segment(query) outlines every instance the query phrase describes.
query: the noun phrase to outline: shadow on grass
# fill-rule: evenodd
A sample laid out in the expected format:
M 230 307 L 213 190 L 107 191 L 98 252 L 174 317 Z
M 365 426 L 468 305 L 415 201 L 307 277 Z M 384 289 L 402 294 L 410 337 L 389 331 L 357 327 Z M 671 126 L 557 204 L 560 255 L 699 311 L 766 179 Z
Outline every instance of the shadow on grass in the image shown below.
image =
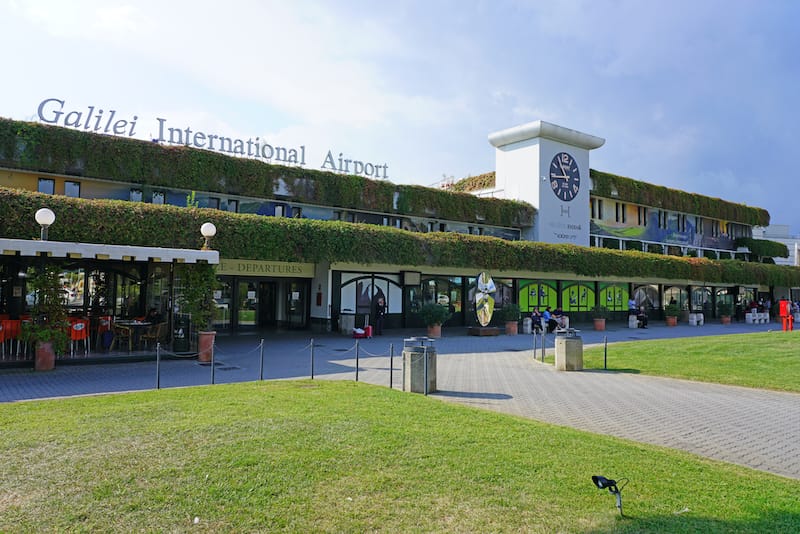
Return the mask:
M 470 398 L 490 399 L 499 400 L 508 400 L 513 398 L 513 396 L 507 394 L 497 393 L 475 392 L 447 391 L 445 390 L 437 390 L 435 393 L 440 396 L 447 397 Z
M 586 531 L 596 533 L 613 531 L 620 533 L 661 532 L 690 532 L 707 533 L 711 532 L 726 533 L 746 532 L 751 533 L 781 533 L 800 532 L 800 514 L 791 512 L 782 511 L 768 512 L 756 518 L 749 520 L 725 520 L 703 517 L 692 517 L 690 510 L 684 513 L 641 519 L 627 515 L 623 518 L 618 519 L 612 530 L 600 529 Z

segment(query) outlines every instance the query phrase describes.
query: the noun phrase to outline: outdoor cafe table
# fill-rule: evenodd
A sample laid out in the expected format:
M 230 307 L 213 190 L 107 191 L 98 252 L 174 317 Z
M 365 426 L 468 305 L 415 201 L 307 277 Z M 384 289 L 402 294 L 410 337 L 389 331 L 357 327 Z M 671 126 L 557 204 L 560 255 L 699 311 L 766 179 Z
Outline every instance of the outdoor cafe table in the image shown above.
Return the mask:
M 143 330 L 147 329 L 153 323 L 149 322 L 144 322 L 132 320 L 119 320 L 114 322 L 114 325 L 129 329 L 130 333 L 128 340 L 128 348 L 130 353 L 134 344 L 138 347 L 139 343 L 139 340 Z

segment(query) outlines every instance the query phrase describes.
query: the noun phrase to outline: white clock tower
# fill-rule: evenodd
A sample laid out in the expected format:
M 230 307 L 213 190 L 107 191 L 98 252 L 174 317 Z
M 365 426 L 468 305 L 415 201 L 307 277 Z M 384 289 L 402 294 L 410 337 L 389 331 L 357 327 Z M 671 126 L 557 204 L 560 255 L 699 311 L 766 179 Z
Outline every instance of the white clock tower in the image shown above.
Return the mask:
M 589 246 L 590 196 L 589 151 L 604 145 L 604 139 L 542 121 L 536 121 L 490 134 L 488 140 L 496 148 L 495 195 L 504 198 L 524 201 L 531 204 L 538 210 L 532 230 L 522 238 L 549 243 L 566 243 Z

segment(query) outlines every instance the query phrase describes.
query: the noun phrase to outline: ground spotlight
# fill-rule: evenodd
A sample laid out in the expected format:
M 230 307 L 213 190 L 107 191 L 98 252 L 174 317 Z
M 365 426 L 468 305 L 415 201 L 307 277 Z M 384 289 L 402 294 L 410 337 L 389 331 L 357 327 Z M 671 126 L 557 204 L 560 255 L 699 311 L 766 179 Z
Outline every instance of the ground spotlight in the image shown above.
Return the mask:
M 627 478 L 620 479 L 621 484 L 618 488 L 618 483 L 616 480 L 607 478 L 603 476 L 595 475 L 592 477 L 592 481 L 598 489 L 608 489 L 611 494 L 615 495 L 616 499 L 616 506 L 619 510 L 621 515 L 623 515 L 621 491 L 628 482 Z

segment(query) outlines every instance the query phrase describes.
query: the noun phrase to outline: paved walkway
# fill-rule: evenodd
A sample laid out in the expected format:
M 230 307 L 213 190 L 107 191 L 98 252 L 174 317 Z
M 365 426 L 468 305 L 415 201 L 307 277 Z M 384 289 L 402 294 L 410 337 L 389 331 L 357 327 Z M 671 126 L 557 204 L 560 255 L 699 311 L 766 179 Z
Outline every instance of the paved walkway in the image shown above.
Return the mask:
M 443 338 L 436 342 L 438 356 L 436 398 L 508 413 L 575 428 L 673 448 L 790 477 L 800 479 L 800 395 L 604 371 L 561 372 L 532 360 L 533 336 L 527 335 L 477 338 L 464 335 L 463 329 L 445 329 Z M 217 338 L 216 366 L 202 365 L 194 360 L 162 360 L 157 376 L 155 362 L 121 363 L 86 365 L 60 365 L 50 373 L 35 373 L 25 369 L 0 369 L 0 402 L 123 391 L 182 386 L 257 380 L 262 376 L 266 379 L 304 378 L 312 375 L 310 334 L 266 334 L 262 351 L 259 334 Z M 356 342 L 344 336 L 320 335 L 314 339 L 314 376 L 323 379 L 353 379 L 389 386 L 390 378 L 394 388 L 402 387 L 400 354 L 407 331 L 398 334 Z M 640 339 L 671 338 L 773 330 L 777 325 L 706 325 L 702 327 L 679 326 L 674 329 L 655 325 L 645 331 L 613 326 L 607 332 L 581 331 L 584 345 Z M 548 348 L 552 352 L 552 336 L 548 336 Z M 390 362 L 390 346 L 396 356 Z

